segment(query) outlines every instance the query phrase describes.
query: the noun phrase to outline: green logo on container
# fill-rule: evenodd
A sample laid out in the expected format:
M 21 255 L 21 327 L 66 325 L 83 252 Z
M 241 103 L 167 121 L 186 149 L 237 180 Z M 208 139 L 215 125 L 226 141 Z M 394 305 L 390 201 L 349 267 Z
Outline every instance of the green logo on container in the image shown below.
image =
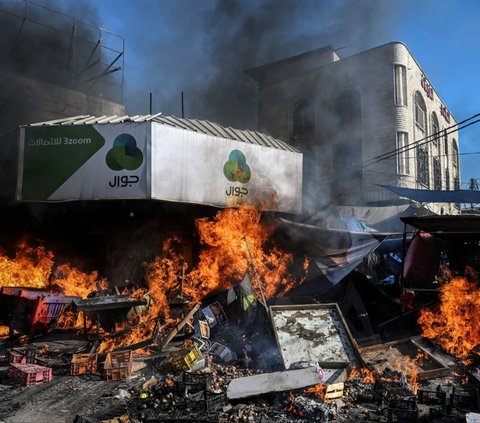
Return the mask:
M 233 182 L 237 182 L 246 183 L 250 180 L 251 174 L 250 168 L 247 164 L 245 156 L 240 150 L 233 150 L 229 155 L 229 160 L 224 164 L 223 171 L 225 176 L 229 181 Z
M 114 141 L 112 149 L 109 150 L 106 156 L 106 163 L 109 168 L 116 171 L 125 170 L 134 170 L 140 167 L 143 162 L 143 153 L 137 146 L 135 138 L 132 135 L 124 133 L 117 136 Z

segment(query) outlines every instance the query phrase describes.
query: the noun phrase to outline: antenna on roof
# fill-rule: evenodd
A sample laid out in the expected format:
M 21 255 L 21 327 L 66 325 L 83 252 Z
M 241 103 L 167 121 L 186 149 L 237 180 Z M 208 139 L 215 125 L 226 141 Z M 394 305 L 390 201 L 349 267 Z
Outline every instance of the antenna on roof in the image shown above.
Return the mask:
M 181 91 L 181 115 L 183 119 L 185 117 L 184 112 L 184 93 L 185 92 Z

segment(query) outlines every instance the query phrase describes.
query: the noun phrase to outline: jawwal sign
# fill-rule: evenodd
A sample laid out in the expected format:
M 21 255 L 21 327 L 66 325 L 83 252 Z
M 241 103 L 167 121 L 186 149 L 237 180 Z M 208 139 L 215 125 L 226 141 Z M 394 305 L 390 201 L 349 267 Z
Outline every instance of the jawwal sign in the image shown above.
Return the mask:
M 117 126 L 111 125 L 86 125 L 30 127 L 22 129 L 20 145 L 21 158 L 18 178 L 17 199 L 25 201 L 54 201 L 100 199 L 137 199 L 146 198 L 147 194 L 145 151 L 148 136 L 147 127 L 126 124 Z
M 217 137 L 152 122 L 118 124 L 27 127 L 21 129 L 20 140 L 20 158 L 17 189 L 17 200 L 22 201 L 64 201 L 106 199 L 153 199 L 179 202 L 208 204 L 222 207 L 245 203 L 256 204 L 269 200 L 268 207 L 285 212 L 301 212 L 302 157 L 299 153 Z

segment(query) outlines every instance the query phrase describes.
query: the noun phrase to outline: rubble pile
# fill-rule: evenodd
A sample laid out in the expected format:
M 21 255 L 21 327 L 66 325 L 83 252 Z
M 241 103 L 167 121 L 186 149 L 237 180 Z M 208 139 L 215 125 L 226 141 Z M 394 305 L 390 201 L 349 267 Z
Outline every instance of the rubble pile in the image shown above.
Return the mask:
M 329 351 L 336 349 L 335 333 L 345 342 L 349 339 L 347 326 L 338 325 L 344 320 L 338 308 L 323 304 L 273 307 L 274 324 L 270 325 L 259 302 L 253 326 L 242 325 L 241 315 L 225 307 L 216 298 L 203 305 L 185 305 L 177 324 L 169 326 L 171 333 L 164 333 L 133 353 L 128 347 L 107 353 L 85 352 L 94 350 L 98 344 L 91 339 L 79 340 L 78 336 L 52 332 L 33 341 L 24 337 L 1 341 L 4 353 L 0 375 L 1 395 L 8 391 L 10 399 L 15 392 L 35 398 L 51 385 L 50 400 L 60 399 L 67 387 L 88 395 L 100 395 L 87 407 L 83 404 L 70 405 L 68 421 L 79 423 L 206 422 L 369 422 L 466 421 L 466 415 L 478 411 L 478 385 L 465 368 L 463 372 L 432 379 L 422 365 L 436 363 L 423 352 L 414 356 L 411 345 L 418 346 L 418 340 L 388 344 L 382 351 L 382 344 L 358 350 L 355 344 L 342 344 L 344 349 L 333 358 L 347 357 L 348 363 L 329 361 L 328 357 L 319 353 L 316 363 L 308 356 L 286 368 L 285 362 L 293 358 L 282 345 L 289 336 L 298 335 L 302 340 L 296 344 L 309 353 L 309 341 Z M 6 400 L 0 410 L 0 418 L 23 416 L 17 401 Z M 330 336 L 324 337 L 319 326 L 315 336 L 310 327 L 317 317 L 325 325 L 326 315 L 332 318 L 325 327 Z M 413 355 L 404 357 L 404 364 L 399 363 L 395 348 L 406 349 Z M 278 324 L 282 316 L 298 315 L 295 322 Z M 27 377 L 20 373 L 28 368 L 35 374 Z M 416 380 L 418 373 L 429 378 L 423 381 Z M 49 369 L 49 377 L 44 377 L 45 369 Z
M 212 248 L 200 257 L 204 267 L 187 272 L 184 259 L 170 250 L 146 266 L 145 286 L 106 287 L 96 282 L 96 275 L 88 275 L 85 295 L 77 290 L 51 291 L 48 284 L 42 283 L 35 287 L 0 287 L 0 321 L 6 328 L 0 341 L 0 419 L 12 423 L 30 421 L 34 414 L 36 421 L 85 423 L 236 422 L 252 423 L 315 422 L 383 422 L 388 423 L 473 421 L 480 410 L 478 390 L 480 381 L 477 337 L 463 341 L 465 334 L 455 338 L 439 336 L 436 330 L 453 322 L 471 326 L 462 334 L 479 331 L 475 321 L 478 299 L 477 282 L 467 281 L 469 290 L 462 293 L 465 320 L 460 323 L 451 298 L 457 295 L 456 284 L 442 289 L 440 313 L 435 308 L 422 314 L 429 318 L 423 324 L 434 330 L 429 336 L 396 337 L 382 340 L 379 329 L 384 325 L 398 324 L 408 312 L 384 314 L 381 323 L 371 321 L 360 294 L 363 281 L 349 280 L 332 288 L 324 302 L 320 297 L 274 297 L 283 295 L 290 256 L 277 252 L 264 267 L 256 260 L 268 254 L 264 247 L 271 233 L 263 231 L 261 245 L 242 237 L 232 244 L 232 232 L 227 231 L 221 243 L 228 253 Z M 223 281 L 220 268 L 235 267 L 234 277 Z M 46 258 L 44 275 L 53 268 L 53 259 L 41 251 Z M 65 282 L 66 269 L 56 275 L 55 283 Z M 276 275 L 274 261 L 279 257 L 280 276 Z M 250 220 L 257 221 L 260 217 L 247 210 Z M 202 231 L 211 229 L 208 221 L 202 221 Z M 211 286 L 200 284 L 203 279 L 210 280 Z M 445 347 L 453 338 L 455 348 Z

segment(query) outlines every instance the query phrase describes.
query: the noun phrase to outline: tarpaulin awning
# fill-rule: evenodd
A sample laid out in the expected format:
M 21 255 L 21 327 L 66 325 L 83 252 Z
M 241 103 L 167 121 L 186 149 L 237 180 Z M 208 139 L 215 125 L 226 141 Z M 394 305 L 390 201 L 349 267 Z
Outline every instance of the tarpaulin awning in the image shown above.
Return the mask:
M 425 207 L 414 203 L 408 204 L 389 206 L 334 206 L 342 215 L 352 216 L 364 224 L 380 232 L 389 232 L 393 235 L 403 233 L 403 225 L 400 219 L 401 217 L 431 215 L 433 213 Z
M 387 185 L 378 185 L 400 196 L 422 203 L 480 203 L 480 191 L 472 190 L 437 190 L 417 189 L 405 188 Z
M 331 214 L 322 216 L 325 220 L 321 222 L 302 223 L 284 219 L 280 219 L 286 231 L 294 241 L 302 242 L 309 256 L 311 262 L 328 278 L 331 283 L 336 284 L 355 268 L 369 253 L 373 251 L 388 234 L 375 232 L 351 216 L 340 215 L 331 209 Z
M 480 239 L 480 215 L 445 215 L 441 216 L 435 215 L 433 216 L 403 217 L 401 219 L 404 223 L 426 232 L 445 238 L 458 238 L 466 240 L 467 239 Z

